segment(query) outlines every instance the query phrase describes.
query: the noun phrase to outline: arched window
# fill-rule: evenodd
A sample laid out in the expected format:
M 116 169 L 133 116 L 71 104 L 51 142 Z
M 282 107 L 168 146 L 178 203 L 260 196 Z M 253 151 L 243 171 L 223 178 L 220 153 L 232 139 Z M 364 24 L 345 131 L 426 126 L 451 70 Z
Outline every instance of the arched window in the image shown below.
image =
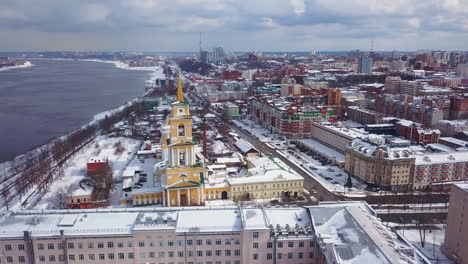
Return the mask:
M 185 126 L 182 124 L 181 123 L 178 127 L 178 136 L 185 136 Z
M 182 152 L 178 155 L 180 155 L 179 158 L 179 165 L 183 166 L 186 165 L 186 153 L 184 152 Z

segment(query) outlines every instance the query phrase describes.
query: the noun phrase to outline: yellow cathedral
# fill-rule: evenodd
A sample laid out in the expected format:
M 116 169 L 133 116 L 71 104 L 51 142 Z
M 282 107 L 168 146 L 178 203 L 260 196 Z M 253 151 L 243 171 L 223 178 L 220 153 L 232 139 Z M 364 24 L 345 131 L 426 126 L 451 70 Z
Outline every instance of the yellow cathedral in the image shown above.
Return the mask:
M 171 106 L 172 110 L 167 119 L 167 124 L 163 126 L 161 139 L 163 164 L 158 169 L 155 174 L 155 182 L 160 181 L 162 189 L 162 197 L 161 201 L 163 206 L 179 206 L 204 205 L 204 180 L 207 176 L 208 170 L 202 162 L 197 161 L 195 150 L 196 144 L 192 135 L 192 119 L 189 104 L 184 100 L 182 88 L 182 82 L 179 75 L 178 79 L 176 100 Z

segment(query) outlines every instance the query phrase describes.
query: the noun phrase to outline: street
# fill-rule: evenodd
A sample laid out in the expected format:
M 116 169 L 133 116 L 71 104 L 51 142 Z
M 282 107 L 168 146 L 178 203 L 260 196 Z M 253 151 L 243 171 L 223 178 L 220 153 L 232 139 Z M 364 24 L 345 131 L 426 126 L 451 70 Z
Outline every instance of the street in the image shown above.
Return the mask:
M 271 155 L 281 160 L 294 170 L 300 175 L 304 178 L 304 188 L 312 194 L 316 191 L 316 195 L 319 200 L 324 201 L 336 201 L 340 200 L 340 196 L 334 193 L 329 191 L 307 173 L 301 168 L 286 158 L 276 152 L 276 150 L 268 146 L 264 143 L 255 138 L 251 135 L 247 133 L 240 128 L 233 124 L 232 123 L 231 128 L 235 130 L 242 138 L 246 140 L 250 143 L 261 152 L 267 155 Z

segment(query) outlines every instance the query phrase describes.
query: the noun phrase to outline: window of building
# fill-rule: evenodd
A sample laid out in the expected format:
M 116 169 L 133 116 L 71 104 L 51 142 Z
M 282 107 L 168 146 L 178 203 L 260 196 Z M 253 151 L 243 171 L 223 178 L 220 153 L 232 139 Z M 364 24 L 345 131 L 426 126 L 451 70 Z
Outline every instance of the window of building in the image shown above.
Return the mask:
M 255 260 L 258 260 L 258 254 L 253 254 L 253 258 L 251 259 Z
M 234 250 L 234 255 L 236 256 L 240 256 L 240 250 Z
M 52 243 L 48 243 L 48 249 L 50 250 L 54 250 L 54 244 Z
M 231 256 L 231 250 L 225 250 L 225 256 Z
M 19 262 L 21 263 L 25 263 L 25 256 L 19 256 L 18 259 Z M 45 258 L 44 256 L 44 260 L 45 262 Z
M 282 255 L 284 254 L 281 253 L 277 253 L 277 259 L 281 260 L 282 259 Z
M 292 259 L 293 257 L 293 253 L 291 252 L 287 254 L 288 258 L 288 259 Z
M 299 247 L 304 247 L 304 241 L 299 241 Z
M 49 262 L 55 262 L 55 255 L 49 255 Z
M 168 245 L 169 247 L 173 247 L 174 245 L 174 241 L 168 241 Z
M 140 252 L 139 255 L 140 260 L 141 259 L 145 259 L 145 252 Z
M 64 262 L 65 260 L 65 255 L 58 255 L 59 262 Z
M 311 247 L 314 247 L 314 242 L 312 239 L 309 243 L 310 248 Z
M 39 257 L 39 261 L 41 262 L 45 262 L 45 256 L 41 255 Z M 12 260 L 11 262 L 13 262 Z
M 89 260 L 95 260 L 95 255 L 93 254 L 89 254 L 88 257 Z
M 134 253 L 128 253 L 128 259 L 134 259 Z
M 184 252 L 182 251 L 178 251 L 177 254 L 178 257 L 183 257 L 184 256 Z
M 267 256 L 267 260 L 269 260 L 273 259 L 273 257 L 272 253 L 268 253 Z
M 187 240 L 186 243 L 189 247 L 190 246 L 193 244 L 193 241 L 191 240 Z
M 198 240 L 196 240 L 196 244 L 199 246 L 203 245 L 202 244 L 202 240 L 200 239 Z
M 221 256 L 221 250 L 216 250 L 215 253 L 216 256 Z
M 182 247 L 183 245 L 183 241 L 182 240 L 178 240 L 177 242 L 179 247 Z
M 13 257 L 9 256 L 7 256 L 6 259 L 7 263 L 13 263 Z
M 258 243 L 253 243 L 253 247 L 254 249 L 258 249 Z
M 108 256 L 109 261 L 110 260 L 114 260 L 114 253 L 109 253 Z
M 138 245 L 140 246 L 138 247 L 145 247 L 145 242 L 143 241 L 139 241 Z
M 108 242 L 107 247 L 109 248 L 113 248 L 114 247 L 114 243 L 112 242 Z
M 104 243 L 102 242 L 98 242 L 97 245 L 98 248 L 104 248 Z
M 212 240 L 211 239 L 207 239 L 206 241 L 206 245 L 212 245 Z
M 70 249 L 74 249 L 74 243 L 69 242 L 68 244 L 67 242 L 67 248 Z
M 294 242 L 290 241 L 289 243 L 288 241 L 288 247 L 290 248 L 294 247 Z
M 125 258 L 125 254 L 123 253 L 118 253 L 119 260 L 120 259 L 124 259 Z
M 182 124 L 181 123 L 178 127 L 178 136 L 185 136 L 185 126 Z
M 189 257 L 193 257 L 193 252 L 191 251 L 187 251 L 187 256 Z
M 44 244 L 40 243 L 42 244 L 38 244 L 38 250 L 44 250 Z
M 271 242 L 267 242 L 267 248 L 272 248 L 273 247 L 273 243 Z
M 309 258 L 312 259 L 314 258 L 314 252 L 309 252 Z
M 118 242 L 117 245 L 118 248 L 123 248 L 123 242 Z
M 79 260 L 82 260 L 80 261 L 84 260 L 84 254 L 79 254 Z
M 301 259 L 303 258 L 303 252 L 299 252 L 298 254 L 298 258 Z
M 133 242 L 132 241 L 128 241 L 127 243 L 127 247 L 132 248 L 133 248 Z
M 283 248 L 283 242 L 278 242 L 277 246 L 279 247 L 277 248 Z
M 253 234 L 252 234 L 254 239 L 258 238 L 259 237 L 259 233 L 257 232 L 253 232 Z
M 210 257 L 211 255 L 212 257 L 212 251 L 210 250 L 208 251 L 206 251 L 206 256 Z
M 59 242 L 58 245 L 58 249 L 63 249 L 64 245 L 63 243 Z
M 196 251 L 198 257 L 202 257 L 203 256 L 203 252 L 201 251 Z
M 71 254 L 69 255 L 68 256 L 68 260 L 70 261 L 74 261 L 75 259 L 75 255 Z
M 171 258 L 175 257 L 174 256 L 174 252 L 173 251 L 169 251 L 168 253 L 168 257 Z

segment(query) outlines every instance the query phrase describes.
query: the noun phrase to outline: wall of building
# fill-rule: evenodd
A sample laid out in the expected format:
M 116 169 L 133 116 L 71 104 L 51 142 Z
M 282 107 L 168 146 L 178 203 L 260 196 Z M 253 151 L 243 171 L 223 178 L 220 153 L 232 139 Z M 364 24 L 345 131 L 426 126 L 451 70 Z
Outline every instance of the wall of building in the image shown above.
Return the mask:
M 444 243 L 442 249 L 445 255 L 459 263 L 468 263 L 468 236 L 466 235 L 468 232 L 468 185 L 464 184 L 460 186 L 453 185 L 449 204 L 450 204 L 448 213 L 446 230 Z

